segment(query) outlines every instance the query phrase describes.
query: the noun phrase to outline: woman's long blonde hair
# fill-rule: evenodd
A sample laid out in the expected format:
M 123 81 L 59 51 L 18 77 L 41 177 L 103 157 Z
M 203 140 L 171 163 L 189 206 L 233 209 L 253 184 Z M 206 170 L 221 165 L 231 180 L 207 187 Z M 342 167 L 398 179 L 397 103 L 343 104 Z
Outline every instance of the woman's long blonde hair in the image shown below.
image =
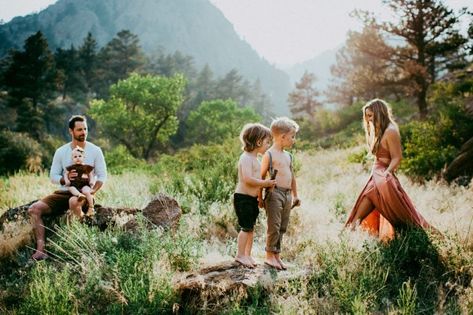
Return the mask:
M 393 120 L 390 106 L 383 100 L 379 99 L 374 99 L 366 103 L 367 104 L 362 108 L 363 116 L 363 124 L 365 131 L 366 140 L 369 148 L 372 154 L 376 154 L 379 148 L 381 140 L 387 127 L 388 127 L 390 123 L 397 127 L 397 125 Z M 373 112 L 373 121 L 371 125 L 366 119 L 366 110 L 369 109 Z

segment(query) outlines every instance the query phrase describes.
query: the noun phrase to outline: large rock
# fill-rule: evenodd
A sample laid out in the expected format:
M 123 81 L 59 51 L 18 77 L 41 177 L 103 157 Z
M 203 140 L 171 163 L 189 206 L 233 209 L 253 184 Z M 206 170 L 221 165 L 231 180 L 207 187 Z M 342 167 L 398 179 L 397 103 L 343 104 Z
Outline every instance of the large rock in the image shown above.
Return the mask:
M 195 272 L 180 274 L 175 280 L 175 288 L 182 299 L 180 307 L 183 311 L 192 313 L 197 312 L 213 313 L 217 314 L 223 312 L 225 307 L 233 303 L 241 303 L 256 299 L 265 298 L 274 286 L 283 283 L 288 280 L 304 277 L 309 273 L 309 270 L 290 267 L 285 271 L 278 271 L 266 265 L 259 263 L 257 267 L 252 269 L 246 268 L 233 261 L 226 261 L 203 268 Z
M 138 228 L 136 215 L 140 213 L 150 222 L 149 227 L 152 228 L 157 226 L 161 227 L 174 229 L 178 224 L 182 212 L 178 203 L 173 198 L 159 193 L 143 210 L 132 208 L 116 208 L 106 207 L 96 204 L 95 209 L 96 213 L 94 217 L 90 218 L 85 218 L 84 223 L 93 226 L 97 226 L 101 231 L 111 226 L 120 226 L 127 230 L 132 232 Z M 33 201 L 29 203 L 15 208 L 8 209 L 0 218 L 0 258 L 15 252 L 20 247 L 31 244 L 33 240 L 33 231 L 29 216 L 27 211 L 30 205 L 36 201 Z M 45 227 L 51 228 L 62 221 L 67 220 L 68 214 L 62 216 L 43 216 Z

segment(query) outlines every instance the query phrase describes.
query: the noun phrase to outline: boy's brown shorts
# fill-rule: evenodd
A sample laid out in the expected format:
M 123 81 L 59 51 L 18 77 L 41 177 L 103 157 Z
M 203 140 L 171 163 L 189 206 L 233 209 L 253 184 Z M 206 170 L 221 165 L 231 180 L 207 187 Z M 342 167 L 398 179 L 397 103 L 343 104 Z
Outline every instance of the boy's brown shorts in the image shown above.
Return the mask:
M 51 214 L 60 215 L 66 212 L 69 208 L 69 200 L 73 195 L 68 191 L 58 190 L 40 200 L 49 206 L 48 207 L 51 209 Z M 82 207 L 83 211 L 86 211 L 88 206 L 87 200 Z

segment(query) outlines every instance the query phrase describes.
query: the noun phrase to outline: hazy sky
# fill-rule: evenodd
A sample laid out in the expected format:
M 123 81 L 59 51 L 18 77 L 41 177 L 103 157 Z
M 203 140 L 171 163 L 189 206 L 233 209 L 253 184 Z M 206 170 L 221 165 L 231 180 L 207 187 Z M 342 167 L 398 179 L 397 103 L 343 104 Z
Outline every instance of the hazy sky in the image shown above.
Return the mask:
M 360 29 L 360 23 L 348 14 L 356 8 L 368 10 L 383 18 L 389 18 L 390 14 L 381 0 L 237 0 L 209 0 L 218 7 L 233 25 L 237 33 L 251 45 L 259 54 L 272 63 L 280 65 L 288 65 L 307 60 L 326 50 L 336 48 L 344 43 L 347 31 Z M 38 12 L 57 0 L 0 0 L 0 17 L 5 23 L 15 16 Z M 472 0 L 446 0 L 445 3 L 450 7 L 456 9 L 466 6 L 473 10 Z

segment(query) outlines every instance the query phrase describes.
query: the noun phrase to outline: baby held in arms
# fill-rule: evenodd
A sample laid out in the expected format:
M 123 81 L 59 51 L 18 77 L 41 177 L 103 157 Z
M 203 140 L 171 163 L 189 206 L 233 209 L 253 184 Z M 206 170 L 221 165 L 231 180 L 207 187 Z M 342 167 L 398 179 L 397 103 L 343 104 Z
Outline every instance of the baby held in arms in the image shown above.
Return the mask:
M 83 202 L 85 199 L 87 200 L 88 208 L 86 215 L 89 216 L 93 216 L 95 212 L 94 208 L 94 204 L 93 193 L 92 189 L 94 182 L 94 167 L 90 165 L 84 164 L 85 151 L 81 147 L 77 147 L 72 150 L 72 158 L 73 164 L 69 166 L 65 169 L 65 174 L 64 179 L 65 181 L 65 185 L 68 189 L 70 193 L 77 197 L 79 202 Z M 68 177 L 68 173 L 72 171 L 77 171 L 77 177 L 71 180 Z

